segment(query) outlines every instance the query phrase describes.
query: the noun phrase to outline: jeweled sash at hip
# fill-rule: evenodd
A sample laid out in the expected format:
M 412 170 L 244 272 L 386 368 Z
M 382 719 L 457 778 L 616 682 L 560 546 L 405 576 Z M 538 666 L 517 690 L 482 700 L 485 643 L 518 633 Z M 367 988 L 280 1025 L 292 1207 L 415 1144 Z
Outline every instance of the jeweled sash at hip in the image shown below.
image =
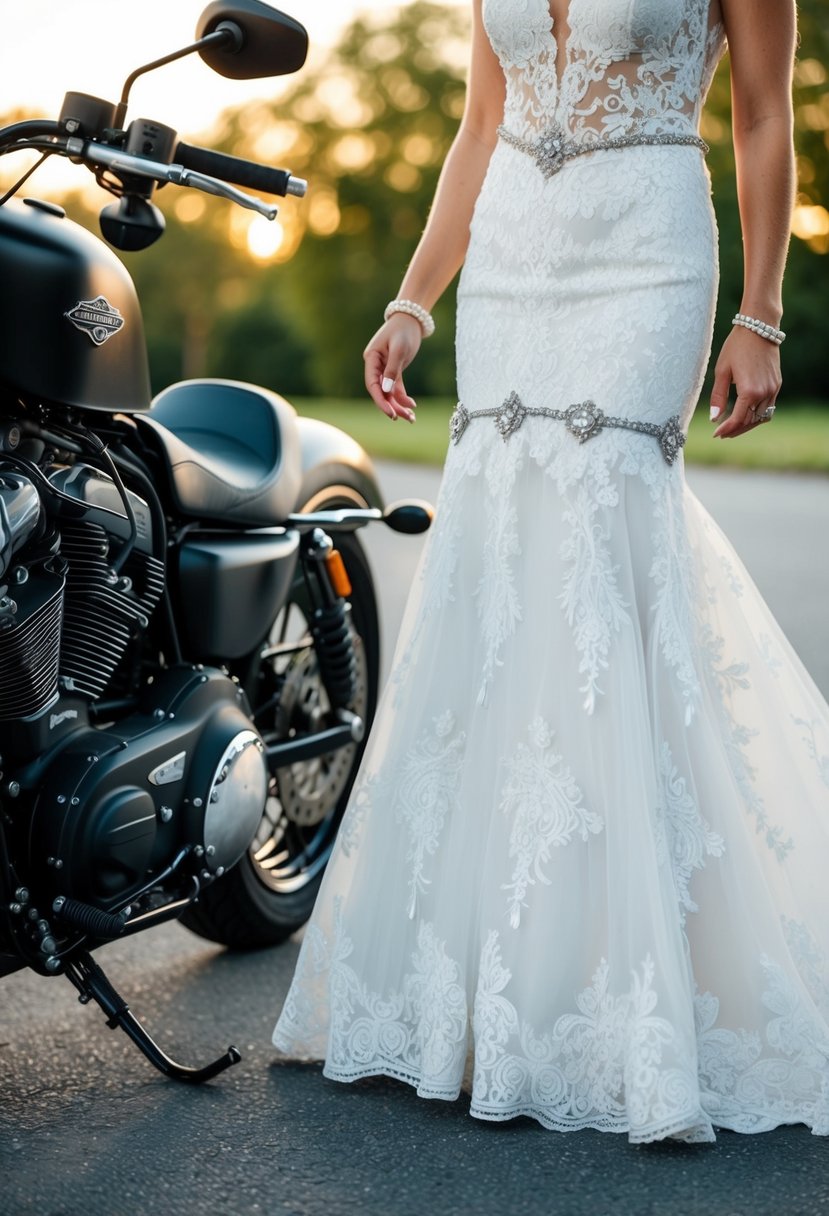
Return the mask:
M 653 436 L 658 440 L 661 452 L 668 466 L 673 464 L 686 441 L 678 415 L 672 416 L 662 425 L 606 415 L 593 401 L 586 401 L 573 404 L 563 410 L 546 407 L 526 407 L 517 393 L 512 391 L 499 408 L 469 410 L 459 401 L 450 419 L 450 438 L 453 443 L 458 443 L 472 420 L 481 417 L 492 417 L 504 441 L 519 428 L 527 416 L 538 416 L 564 421 L 569 432 L 583 443 L 605 428 L 618 428 Z
M 598 151 L 609 149 L 619 149 L 635 146 L 687 145 L 697 147 L 707 154 L 709 147 L 699 136 L 666 133 L 662 134 L 643 134 L 602 138 L 593 143 L 578 143 L 568 138 L 560 124 L 553 124 L 546 127 L 536 140 L 527 140 L 510 132 L 503 124 L 497 128 L 497 133 L 506 143 L 531 157 L 546 179 L 558 173 L 565 163 L 569 160 Z

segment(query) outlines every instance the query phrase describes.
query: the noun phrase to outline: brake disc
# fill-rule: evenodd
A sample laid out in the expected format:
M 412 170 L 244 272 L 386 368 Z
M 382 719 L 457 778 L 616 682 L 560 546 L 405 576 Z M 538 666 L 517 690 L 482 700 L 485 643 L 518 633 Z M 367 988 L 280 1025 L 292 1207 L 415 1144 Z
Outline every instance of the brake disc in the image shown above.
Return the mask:
M 356 744 L 352 743 L 321 756 L 279 769 L 276 780 L 278 800 L 287 819 L 302 827 L 313 827 L 326 819 L 336 805 L 345 789 L 351 774 Z M 310 649 L 294 657 L 286 673 L 277 718 L 277 734 L 282 738 L 323 728 L 330 723 L 330 703 L 320 674 L 316 654 Z M 365 718 L 368 696 L 367 671 L 364 648 L 360 636 L 351 630 L 356 662 L 356 692 L 350 708 L 361 717 Z

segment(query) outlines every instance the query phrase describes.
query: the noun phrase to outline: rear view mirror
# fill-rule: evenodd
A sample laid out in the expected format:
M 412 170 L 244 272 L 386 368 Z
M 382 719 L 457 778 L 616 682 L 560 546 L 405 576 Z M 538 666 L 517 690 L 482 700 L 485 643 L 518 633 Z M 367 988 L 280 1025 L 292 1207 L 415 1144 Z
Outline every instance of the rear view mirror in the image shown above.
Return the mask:
M 308 48 L 307 30 L 297 21 L 259 0 L 212 0 L 200 17 L 196 29 L 197 40 L 215 32 L 221 26 L 237 35 L 224 45 L 204 47 L 198 51 L 205 63 L 220 75 L 233 79 L 250 79 L 289 74 L 299 70 L 304 64 Z

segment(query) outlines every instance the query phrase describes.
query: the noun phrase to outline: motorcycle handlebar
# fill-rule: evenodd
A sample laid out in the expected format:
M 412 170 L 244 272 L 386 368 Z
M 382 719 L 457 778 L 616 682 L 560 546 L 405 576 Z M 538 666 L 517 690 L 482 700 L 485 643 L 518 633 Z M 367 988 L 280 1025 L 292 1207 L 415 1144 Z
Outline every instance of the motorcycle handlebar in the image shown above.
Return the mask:
M 34 119 L 19 122 L 0 129 L 0 146 L 13 145 L 22 140 L 59 135 L 64 133 L 60 123 L 54 120 Z
M 274 169 L 261 164 L 179 141 L 172 160 L 187 169 L 247 188 L 278 196 L 295 195 L 301 198 L 304 194 L 307 184 L 301 179 L 293 177 L 288 170 Z

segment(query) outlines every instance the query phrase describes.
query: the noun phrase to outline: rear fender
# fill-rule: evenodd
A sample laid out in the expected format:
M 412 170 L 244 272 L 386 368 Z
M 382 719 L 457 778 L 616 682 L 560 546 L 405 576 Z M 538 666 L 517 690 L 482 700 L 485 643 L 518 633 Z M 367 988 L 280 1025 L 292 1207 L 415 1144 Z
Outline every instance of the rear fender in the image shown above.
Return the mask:
M 300 416 L 297 420 L 300 436 L 302 475 L 295 510 L 303 512 L 318 509 L 324 505 L 350 505 L 383 509 L 384 502 L 372 461 L 363 448 L 350 436 L 338 428 L 319 420 Z

